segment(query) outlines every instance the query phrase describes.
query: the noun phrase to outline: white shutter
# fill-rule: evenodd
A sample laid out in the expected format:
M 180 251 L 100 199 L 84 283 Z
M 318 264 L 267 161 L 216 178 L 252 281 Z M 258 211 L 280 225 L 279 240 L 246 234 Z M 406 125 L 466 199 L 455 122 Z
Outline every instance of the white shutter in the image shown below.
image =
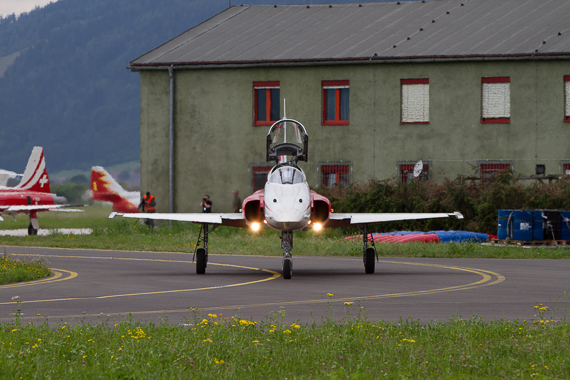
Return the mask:
M 406 123 L 421 122 L 429 122 L 429 84 L 402 84 L 402 122 Z
M 490 118 L 510 118 L 510 83 L 483 83 L 482 108 L 482 115 L 483 119 Z

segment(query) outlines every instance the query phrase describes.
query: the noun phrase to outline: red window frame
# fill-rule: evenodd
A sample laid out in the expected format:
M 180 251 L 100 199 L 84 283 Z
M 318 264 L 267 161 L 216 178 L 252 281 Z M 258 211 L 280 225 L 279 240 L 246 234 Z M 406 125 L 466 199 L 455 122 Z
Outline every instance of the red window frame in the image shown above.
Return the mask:
M 401 164 L 399 165 L 400 169 L 400 173 L 399 180 L 400 178 L 400 183 L 408 183 L 407 180 L 407 173 L 413 173 L 415 165 L 416 164 Z M 423 164 L 422 173 L 427 173 L 425 174 L 429 176 L 429 164 Z
M 568 98 L 570 95 L 566 90 L 566 83 L 570 82 L 570 75 L 564 75 L 564 121 L 569 122 L 570 122 L 570 114 L 567 114 L 566 111 L 566 103 L 568 100 Z
M 490 118 L 484 118 L 483 115 L 483 83 L 510 83 L 510 77 L 483 77 L 481 84 L 481 123 L 488 124 L 505 124 L 510 123 L 510 117 Z
M 417 121 L 407 122 L 403 121 L 403 88 L 402 90 L 403 85 L 426 84 L 430 85 L 429 84 L 429 78 L 423 78 L 419 79 L 401 79 L 401 92 L 400 106 L 401 112 L 400 123 L 401 125 L 408 124 L 429 124 L 429 120 L 427 121 Z
M 255 177 L 255 173 L 264 173 L 267 175 L 271 171 L 272 167 L 273 166 L 255 166 L 253 167 L 252 168 L 252 172 L 253 174 L 251 179 L 252 181 L 252 186 L 253 192 L 259 190 L 264 188 L 256 189 Z M 267 177 L 266 180 L 267 182 Z
M 321 182 L 326 188 L 328 183 L 327 179 L 328 179 L 327 175 L 336 174 L 335 183 L 340 183 L 340 174 L 349 174 L 350 170 L 350 165 L 321 165 Z
M 257 104 L 258 100 L 257 97 L 257 91 L 265 89 L 266 91 L 266 117 L 269 119 L 271 118 L 271 106 L 272 106 L 270 93 L 272 89 L 276 89 L 280 90 L 280 81 L 259 81 L 253 82 L 254 104 L 254 119 L 253 126 L 269 126 L 279 120 L 258 120 Z
M 482 183 L 486 183 L 484 178 L 486 174 L 492 174 L 508 172 L 511 168 L 511 164 L 509 163 L 489 163 L 485 164 L 480 164 L 480 172 L 482 180 Z
M 340 110 L 341 106 L 340 101 L 341 98 L 340 93 L 340 89 L 349 86 L 349 80 L 339 80 L 335 81 L 322 81 L 322 125 L 349 125 L 349 120 L 340 120 Z M 324 88 L 327 87 L 334 87 L 338 86 L 335 92 L 335 120 L 327 120 L 326 118 L 327 110 L 326 106 L 327 102 L 326 94 L 326 90 L 332 88 Z

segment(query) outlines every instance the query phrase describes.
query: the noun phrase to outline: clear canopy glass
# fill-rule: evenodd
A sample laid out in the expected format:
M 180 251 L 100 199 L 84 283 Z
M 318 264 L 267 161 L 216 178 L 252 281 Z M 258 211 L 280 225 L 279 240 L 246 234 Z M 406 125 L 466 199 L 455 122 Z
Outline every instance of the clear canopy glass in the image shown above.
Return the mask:
M 304 174 L 298 169 L 291 166 L 284 166 L 276 169 L 270 176 L 268 182 L 274 183 L 285 184 L 294 184 L 306 182 Z

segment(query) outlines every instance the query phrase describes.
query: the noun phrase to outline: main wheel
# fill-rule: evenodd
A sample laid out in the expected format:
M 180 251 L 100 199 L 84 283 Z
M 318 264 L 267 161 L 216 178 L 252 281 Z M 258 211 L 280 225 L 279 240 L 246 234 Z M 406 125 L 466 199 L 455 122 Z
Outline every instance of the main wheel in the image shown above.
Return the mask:
M 204 248 L 198 248 L 196 254 L 196 273 L 199 274 L 205 274 L 206 268 L 206 252 Z
M 284 279 L 291 279 L 292 275 L 292 261 L 289 259 L 284 259 L 283 262 L 283 275 Z
M 38 234 L 38 230 L 33 227 L 32 223 L 31 222 L 28 227 L 28 235 L 36 235 Z
M 365 272 L 366 274 L 370 274 L 374 273 L 375 269 L 375 253 L 374 248 L 367 248 L 365 252 L 364 259 Z

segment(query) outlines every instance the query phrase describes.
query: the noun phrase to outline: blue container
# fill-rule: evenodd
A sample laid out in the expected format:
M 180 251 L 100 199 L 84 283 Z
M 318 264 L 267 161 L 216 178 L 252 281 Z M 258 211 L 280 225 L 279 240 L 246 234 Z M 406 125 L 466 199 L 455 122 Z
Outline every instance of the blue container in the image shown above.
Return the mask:
M 512 238 L 513 220 L 513 214 L 515 210 L 506 209 L 504 210 L 498 210 L 498 232 L 497 234 L 498 238 L 502 240 L 508 238 Z
M 533 213 L 533 233 L 532 231 L 533 240 L 544 240 L 544 226 L 545 216 L 542 210 L 534 210 Z
M 561 211 L 560 232 L 560 239 L 563 240 L 570 240 L 570 211 Z
M 532 241 L 533 237 L 533 233 L 534 211 L 530 210 L 514 210 L 512 218 L 513 219 L 512 238 L 519 241 Z

